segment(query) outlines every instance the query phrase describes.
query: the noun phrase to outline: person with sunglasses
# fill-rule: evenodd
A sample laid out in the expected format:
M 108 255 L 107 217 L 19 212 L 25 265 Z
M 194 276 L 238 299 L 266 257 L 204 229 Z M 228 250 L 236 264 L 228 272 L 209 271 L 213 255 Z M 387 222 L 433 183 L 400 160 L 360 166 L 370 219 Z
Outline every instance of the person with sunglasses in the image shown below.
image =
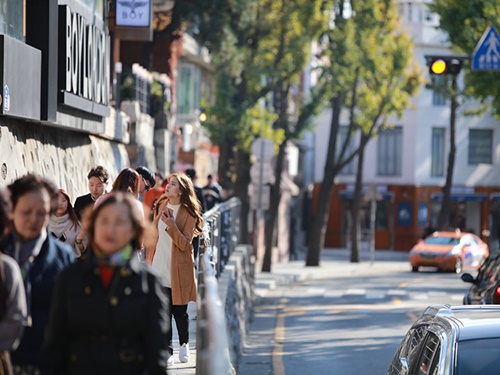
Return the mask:
M 139 192 L 139 196 L 138 198 L 142 203 L 144 198 L 144 193 L 148 191 L 153 187 L 155 186 L 156 180 L 154 174 L 148 168 L 144 166 L 139 166 L 141 167 L 136 168 L 136 170 L 139 174 L 141 178 L 140 181 Z

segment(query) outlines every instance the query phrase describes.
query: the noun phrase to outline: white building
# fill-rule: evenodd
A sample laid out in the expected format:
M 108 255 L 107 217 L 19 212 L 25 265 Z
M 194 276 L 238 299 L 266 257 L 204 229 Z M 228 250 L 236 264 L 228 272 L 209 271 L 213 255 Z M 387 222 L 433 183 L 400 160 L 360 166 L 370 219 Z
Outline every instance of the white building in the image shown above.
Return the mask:
M 413 108 L 405 111 L 403 118 L 396 121 L 396 126 L 370 141 L 366 150 L 363 174 L 364 185 L 375 184 L 383 199 L 378 202 L 377 217 L 376 248 L 392 248 L 398 250 L 408 250 L 422 234 L 426 226 L 435 224 L 440 207 L 441 191 L 445 183 L 449 144 L 450 101 L 435 91 L 424 86 L 413 100 Z M 500 122 L 487 114 L 480 116 L 466 116 L 465 111 L 478 106 L 468 101 L 459 107 L 456 124 L 456 155 L 452 191 L 453 213 L 450 219 L 450 227 L 459 227 L 463 230 L 472 230 L 490 243 L 493 248 L 498 248 L 498 233 L 500 226 L 500 209 L 497 201 L 500 188 Z M 439 24 L 439 16 L 430 12 L 424 0 L 401 0 L 399 7 L 403 23 L 414 40 L 414 55 L 419 64 L 426 69 L 426 79 L 430 79 L 426 66 L 425 55 L 448 55 L 452 53 L 444 33 L 435 29 Z M 355 179 L 356 163 L 351 163 L 338 177 L 332 198 L 330 219 L 325 246 L 330 247 L 346 246 L 349 228 L 349 213 Z M 314 172 L 312 183 L 322 182 L 329 131 L 331 112 L 327 109 L 318 118 L 315 133 L 307 137 L 314 145 L 314 158 L 309 166 Z M 362 213 L 362 229 L 368 226 L 368 207 Z M 459 87 L 463 83 L 459 76 Z

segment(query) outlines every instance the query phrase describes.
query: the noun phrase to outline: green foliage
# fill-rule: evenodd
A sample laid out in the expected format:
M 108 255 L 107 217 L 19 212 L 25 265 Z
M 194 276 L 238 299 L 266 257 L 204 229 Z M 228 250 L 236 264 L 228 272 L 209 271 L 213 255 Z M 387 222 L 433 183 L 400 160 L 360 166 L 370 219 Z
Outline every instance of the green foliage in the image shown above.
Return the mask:
M 431 11 L 440 15 L 440 28 L 448 34 L 449 40 L 455 50 L 460 53 L 472 54 L 484 31 L 491 25 L 500 31 L 500 0 L 434 0 L 434 3 L 428 5 Z M 497 81 L 500 77 L 500 72 L 472 72 L 467 64 L 463 68 L 465 78 L 464 83 L 466 96 L 477 98 L 482 105 L 478 108 L 482 109 L 490 107 L 496 117 L 500 117 L 500 86 L 491 83 Z
M 326 62 L 321 83 L 331 88 L 326 98 L 343 97 L 343 108 L 352 108 L 351 125 L 351 132 L 361 129 L 365 134 L 375 134 L 378 129 L 389 125 L 388 118 L 401 117 L 405 109 L 410 105 L 411 97 L 415 94 L 422 82 L 421 68 L 413 62 L 413 45 L 410 37 L 402 31 L 398 19 L 398 11 L 396 2 L 392 0 L 351 1 L 352 13 L 347 16 L 337 13 L 335 20 L 335 28 L 325 33 L 322 60 Z
M 124 71 L 122 81 L 120 88 L 120 99 L 121 101 L 130 100 L 135 100 L 135 80 L 131 70 L 129 69 Z

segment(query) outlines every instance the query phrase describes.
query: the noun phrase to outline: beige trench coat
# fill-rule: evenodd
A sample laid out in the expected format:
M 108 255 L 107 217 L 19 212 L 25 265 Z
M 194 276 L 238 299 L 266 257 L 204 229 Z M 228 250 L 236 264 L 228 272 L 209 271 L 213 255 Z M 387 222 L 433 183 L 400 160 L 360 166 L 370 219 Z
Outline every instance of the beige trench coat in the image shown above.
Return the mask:
M 196 301 L 196 289 L 193 252 L 192 240 L 196 223 L 196 218 L 190 215 L 185 207 L 181 204 L 175 219 L 175 225 L 170 227 L 167 232 L 172 239 L 171 273 L 172 305 L 186 305 L 190 301 Z M 158 231 L 158 225 L 161 215 L 169 200 L 165 195 L 162 195 L 157 202 L 157 208 L 154 213 L 153 224 L 153 231 L 151 241 L 147 241 L 146 246 L 146 261 L 150 264 L 152 264 L 159 236 Z

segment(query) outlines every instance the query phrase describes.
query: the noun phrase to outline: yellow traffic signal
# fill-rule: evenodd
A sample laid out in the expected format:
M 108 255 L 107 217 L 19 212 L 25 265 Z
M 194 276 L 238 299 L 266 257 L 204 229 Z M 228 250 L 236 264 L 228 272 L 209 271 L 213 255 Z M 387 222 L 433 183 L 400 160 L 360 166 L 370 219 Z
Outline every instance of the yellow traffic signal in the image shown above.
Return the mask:
M 447 65 L 445 61 L 441 59 L 436 59 L 438 60 L 433 61 L 431 65 L 430 70 L 431 74 L 441 75 L 441 74 L 445 73 L 447 69 Z
M 464 56 L 442 56 L 430 55 L 426 56 L 427 64 L 429 68 L 429 73 L 432 75 L 458 75 L 460 72 L 463 64 Z

